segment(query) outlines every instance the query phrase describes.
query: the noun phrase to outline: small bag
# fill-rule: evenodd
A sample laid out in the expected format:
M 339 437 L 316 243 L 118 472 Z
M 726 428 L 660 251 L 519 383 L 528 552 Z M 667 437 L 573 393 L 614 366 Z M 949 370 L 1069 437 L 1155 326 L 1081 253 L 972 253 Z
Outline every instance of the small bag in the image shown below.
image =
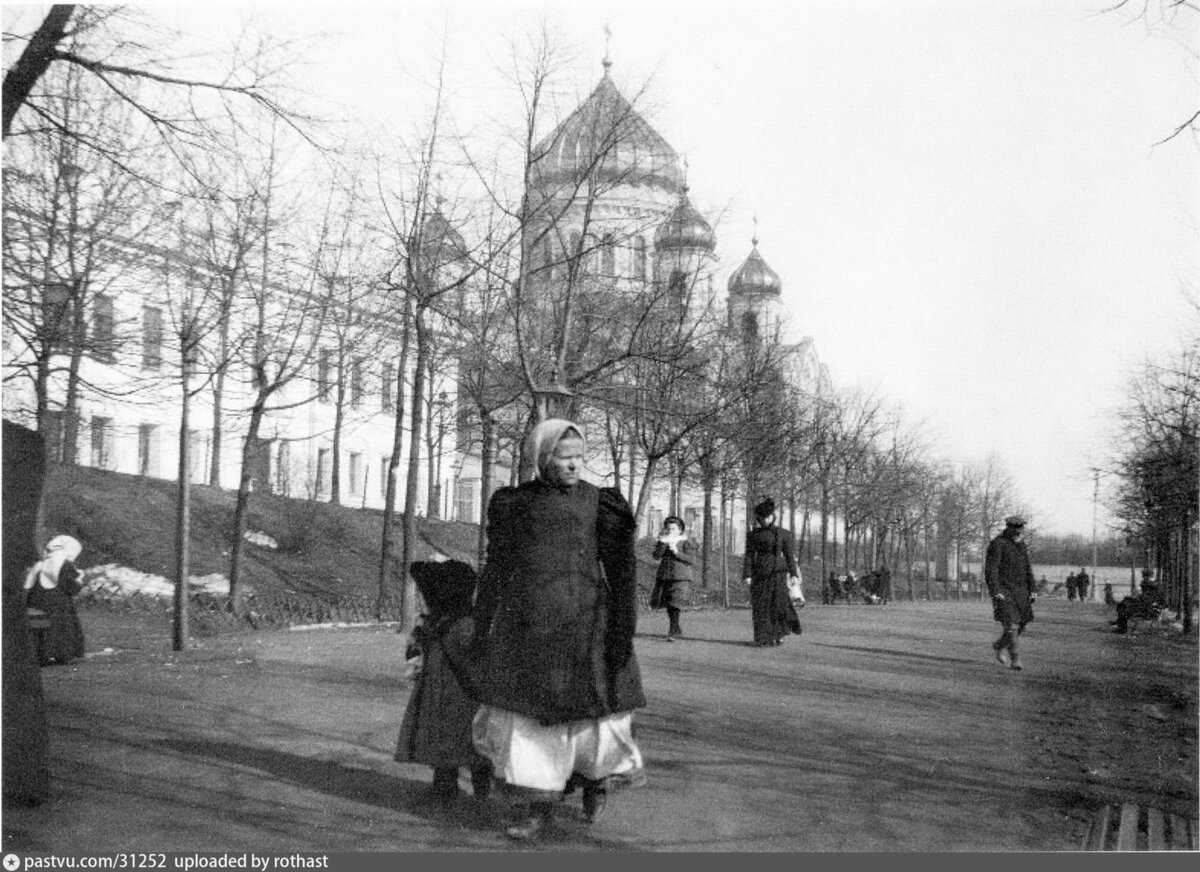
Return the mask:
M 803 604 L 805 600 L 801 578 L 789 576 L 787 583 L 789 597 L 794 603 Z

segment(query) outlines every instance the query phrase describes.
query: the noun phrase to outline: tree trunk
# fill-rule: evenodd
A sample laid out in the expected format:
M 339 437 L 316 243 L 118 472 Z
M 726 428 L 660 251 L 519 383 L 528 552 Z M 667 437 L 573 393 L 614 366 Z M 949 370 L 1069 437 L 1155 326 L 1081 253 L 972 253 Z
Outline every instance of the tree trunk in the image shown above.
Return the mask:
M 240 617 L 243 613 L 243 599 L 240 573 L 252 478 L 254 448 L 257 444 L 261 422 L 265 414 L 266 396 L 259 395 L 256 399 L 251 411 L 248 430 L 242 447 L 239 485 L 236 498 L 229 586 L 229 607 L 234 614 Z
M 189 436 L 190 416 L 190 382 L 191 378 L 190 349 L 184 347 L 181 368 L 181 399 L 179 453 L 175 540 L 176 552 L 176 582 L 174 591 L 172 632 L 173 650 L 183 651 L 189 637 L 188 618 L 190 514 L 190 440 Z
M 648 457 L 643 479 L 639 489 L 636 507 L 634 514 L 639 527 L 644 519 L 651 495 L 655 470 L 659 457 Z
M 337 380 L 335 388 L 335 417 L 332 437 L 330 503 L 334 505 L 340 505 L 341 479 L 341 443 L 345 414 L 346 393 L 345 376 L 345 347 L 339 349 L 337 371 Z
M 9 134 L 16 115 L 39 80 L 55 59 L 54 53 L 57 46 L 65 37 L 68 23 L 75 9 L 75 4 L 57 4 L 52 6 L 14 64 L 4 76 L 2 132 L 5 138 Z
M 405 397 L 404 384 L 410 347 L 411 302 L 405 300 L 402 318 L 401 352 L 396 375 L 396 386 L 394 402 L 394 420 L 392 450 L 389 458 L 384 510 L 379 573 L 379 587 L 376 606 L 376 618 L 382 621 L 388 591 L 392 587 L 393 541 L 398 472 L 403 445 Z
M 480 521 L 478 529 L 477 550 L 477 569 L 481 571 L 486 562 L 487 530 L 487 510 L 491 492 L 491 480 L 493 472 L 493 445 L 495 429 L 495 423 L 490 410 L 480 409 L 481 419 L 481 454 L 480 463 L 481 467 L 480 488 Z
M 416 622 L 416 600 L 414 587 L 409 577 L 409 568 L 412 563 L 420 466 L 420 435 L 423 424 L 423 406 L 429 342 L 425 305 L 419 302 L 414 314 L 414 324 L 416 339 L 416 357 L 414 365 L 414 382 L 412 400 L 410 451 L 408 461 L 405 504 L 402 522 L 403 538 L 400 567 L 401 573 L 402 597 L 400 633 L 411 634 Z

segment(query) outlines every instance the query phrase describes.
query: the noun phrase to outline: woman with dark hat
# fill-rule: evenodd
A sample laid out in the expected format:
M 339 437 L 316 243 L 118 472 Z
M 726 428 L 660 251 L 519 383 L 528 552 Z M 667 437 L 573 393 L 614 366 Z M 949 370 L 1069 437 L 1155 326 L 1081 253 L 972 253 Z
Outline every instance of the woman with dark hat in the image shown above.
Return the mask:
M 668 642 L 683 635 L 679 619 L 682 606 L 688 595 L 691 579 L 691 547 L 686 537 L 684 521 L 677 516 L 668 516 L 663 523 L 663 529 L 656 543 L 653 556 L 659 563 L 656 575 L 656 583 L 650 599 L 650 607 L 656 609 L 665 608 L 669 619 Z
M 775 525 L 775 502 L 768 497 L 755 507 L 755 527 L 748 533 L 744 557 L 743 574 L 745 582 L 750 588 L 754 641 L 756 646 L 778 646 L 789 632 L 798 634 L 802 631 L 799 620 L 788 593 L 787 578 L 800 576 L 793 554 L 793 540 L 790 532 Z

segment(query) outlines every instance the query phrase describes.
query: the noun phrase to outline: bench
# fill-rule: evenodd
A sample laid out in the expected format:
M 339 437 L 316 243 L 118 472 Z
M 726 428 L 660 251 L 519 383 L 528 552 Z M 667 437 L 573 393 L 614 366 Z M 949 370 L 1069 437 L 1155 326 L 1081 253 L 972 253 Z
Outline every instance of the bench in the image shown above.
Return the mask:
M 1106 805 L 1096 813 L 1083 840 L 1082 849 L 1086 851 L 1197 851 L 1197 822 L 1156 808 L 1129 803 L 1120 805 Z

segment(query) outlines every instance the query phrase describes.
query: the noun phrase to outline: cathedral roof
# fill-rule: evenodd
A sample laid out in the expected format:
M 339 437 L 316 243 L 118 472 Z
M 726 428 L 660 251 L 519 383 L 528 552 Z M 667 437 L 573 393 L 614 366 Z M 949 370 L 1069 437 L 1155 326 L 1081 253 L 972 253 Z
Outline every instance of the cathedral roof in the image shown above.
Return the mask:
M 672 193 L 682 189 L 682 175 L 677 154 L 661 135 L 640 116 L 620 93 L 609 76 L 606 62 L 604 76 L 590 95 L 550 134 L 536 146 L 535 153 L 538 157 L 531 168 L 533 183 L 547 185 L 578 181 L 591 171 L 591 178 L 600 181 L 655 185 Z
M 701 249 L 710 252 L 714 250 L 716 241 L 714 232 L 709 224 L 691 204 L 685 186 L 682 191 L 680 204 L 657 230 L 655 234 L 655 245 L 658 250 Z
M 754 238 L 751 252 L 746 261 L 733 272 L 728 281 L 728 290 L 731 295 L 760 294 L 780 295 L 782 287 L 778 274 L 764 261 L 757 248 L 758 239 Z

